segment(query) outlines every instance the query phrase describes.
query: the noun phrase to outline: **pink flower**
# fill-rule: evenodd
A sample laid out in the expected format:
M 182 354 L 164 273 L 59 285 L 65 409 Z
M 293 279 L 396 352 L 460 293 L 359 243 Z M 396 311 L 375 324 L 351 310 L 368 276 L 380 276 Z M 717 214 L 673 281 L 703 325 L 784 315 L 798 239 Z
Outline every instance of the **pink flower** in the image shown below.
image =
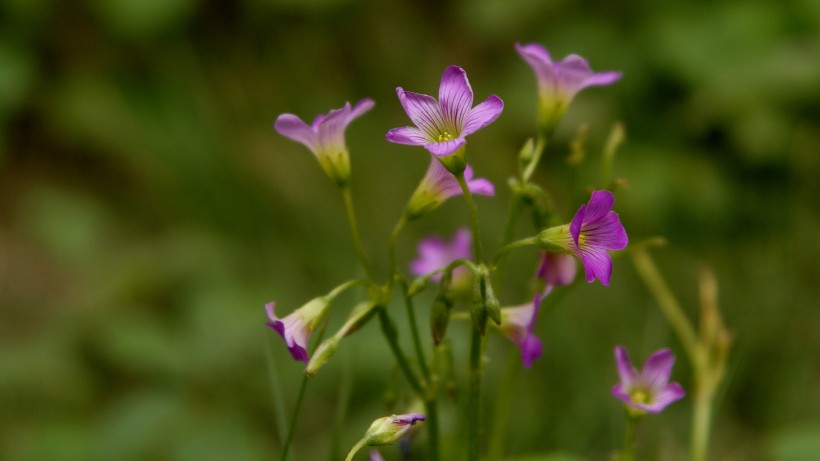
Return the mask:
M 444 268 L 457 259 L 472 259 L 471 234 L 467 228 L 460 228 L 454 235 L 452 241 L 448 242 L 439 236 L 435 235 L 427 237 L 418 244 L 418 257 L 411 264 L 411 272 L 416 276 L 421 276 Z M 457 280 L 465 276 L 466 268 L 460 267 L 453 272 L 453 283 L 457 285 Z M 436 274 L 431 279 L 437 281 L 441 279 L 442 274 Z
M 296 360 L 308 363 L 308 342 L 311 333 L 323 320 L 328 310 L 329 304 L 329 298 L 324 296 L 314 299 L 282 319 L 275 315 L 275 302 L 266 303 L 265 308 L 270 321 L 266 325 L 282 336 L 292 356 Z
M 670 349 L 662 349 L 652 354 L 646 361 L 642 369 L 639 373 L 632 364 L 627 351 L 624 347 L 619 345 L 615 349 L 615 356 L 620 382 L 613 387 L 612 394 L 626 404 L 630 408 L 651 413 L 657 413 L 673 402 L 683 397 L 686 391 L 676 382 L 669 382 L 675 358 Z
M 458 182 L 454 175 L 447 170 L 437 159 L 431 157 L 431 162 L 424 177 L 409 201 L 405 212 L 408 219 L 413 219 L 421 216 L 433 210 L 446 200 L 454 196 L 461 195 L 462 191 Z M 482 178 L 473 178 L 473 170 L 468 164 L 464 172 L 464 177 L 470 191 L 474 194 L 488 196 L 493 196 L 495 192 L 493 184 L 489 180 Z
M 345 186 L 350 176 L 349 156 L 344 137 L 345 131 L 348 124 L 375 106 L 373 100 L 369 98 L 365 98 L 356 103 L 352 109 L 349 102 L 339 109 L 333 109 L 325 115 L 320 115 L 315 118 L 312 124 L 308 125 L 297 116 L 292 114 L 281 114 L 277 119 L 274 125 L 277 132 L 290 139 L 305 145 L 315 155 L 328 176 L 341 186 Z
M 434 155 L 441 157 L 454 153 L 466 144 L 465 137 L 492 123 L 503 111 L 503 102 L 499 97 L 492 95 L 479 105 L 472 107 L 473 93 L 465 71 L 457 66 L 449 66 L 445 70 L 441 80 L 438 100 L 430 96 L 406 91 L 399 87 L 397 93 L 400 101 L 407 114 L 415 126 L 391 129 L 386 135 L 388 141 L 407 145 L 422 146 Z

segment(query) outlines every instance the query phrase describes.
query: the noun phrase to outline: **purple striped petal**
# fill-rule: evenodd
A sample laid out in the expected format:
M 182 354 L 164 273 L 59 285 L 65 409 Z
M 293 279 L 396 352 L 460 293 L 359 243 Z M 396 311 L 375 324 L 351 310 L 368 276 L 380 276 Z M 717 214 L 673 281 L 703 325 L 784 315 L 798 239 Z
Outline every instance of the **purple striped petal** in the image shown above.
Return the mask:
M 653 413 L 658 413 L 671 403 L 685 397 L 685 391 L 678 383 L 674 382 L 668 384 L 659 392 L 653 395 L 651 403 L 644 405 L 643 406 L 646 411 Z
M 423 131 L 429 141 L 437 140 L 439 135 L 444 124 L 439 105 L 437 101 L 431 96 L 405 91 L 399 86 L 397 93 L 400 101 L 408 116 L 415 125 Z
M 473 178 L 474 175 L 473 170 L 468 164 L 464 173 L 464 177 L 470 191 L 474 194 L 489 196 L 494 196 L 495 193 L 493 184 L 489 180 L 482 178 Z
M 661 349 L 650 356 L 646 361 L 642 369 L 641 376 L 642 380 L 653 392 L 664 388 L 667 384 L 675 361 L 675 357 L 669 349 Z
M 627 350 L 622 346 L 618 345 L 615 349 L 615 353 L 616 365 L 622 386 L 627 388 L 628 391 L 634 384 L 639 374 L 632 364 Z M 624 392 L 628 399 L 632 399 L 628 396 L 628 392 L 624 391 Z
M 445 121 L 450 123 L 448 128 L 464 135 L 461 129 L 471 109 L 473 101 L 473 92 L 467 78 L 466 73 L 463 69 L 457 66 L 450 66 L 445 69 L 442 77 L 439 90 L 439 103 L 442 116 Z
M 618 71 L 606 71 L 608 72 L 595 73 L 589 76 L 584 82 L 582 87 L 595 86 L 602 86 L 609 85 L 617 81 L 623 77 L 623 73 Z
M 466 136 L 479 130 L 490 124 L 498 118 L 503 110 L 503 102 L 497 95 L 491 95 L 484 101 L 472 109 L 467 116 L 464 122 L 461 132 L 461 136 Z
M 400 144 L 420 146 L 427 145 L 430 141 L 421 130 L 415 127 L 400 127 L 391 129 L 386 135 L 386 139 L 391 142 Z
M 612 258 L 606 250 L 596 247 L 590 247 L 581 250 L 581 257 L 584 267 L 586 280 L 591 283 L 597 278 L 605 286 L 609 286 L 612 270 Z
M 593 223 L 603 218 L 611 209 L 614 202 L 614 196 L 611 192 L 604 190 L 594 190 L 592 194 L 587 206 L 586 213 L 584 217 L 584 224 Z
M 354 120 L 370 110 L 374 107 L 375 103 L 371 98 L 364 98 L 357 102 L 353 108 L 348 116 L 348 123 Z

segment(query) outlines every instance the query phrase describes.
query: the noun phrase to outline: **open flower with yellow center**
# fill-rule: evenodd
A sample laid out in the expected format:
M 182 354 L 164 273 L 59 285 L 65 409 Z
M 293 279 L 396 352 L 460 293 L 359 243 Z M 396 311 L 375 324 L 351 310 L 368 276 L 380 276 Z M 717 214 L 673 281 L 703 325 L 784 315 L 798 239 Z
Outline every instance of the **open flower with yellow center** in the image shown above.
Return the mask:
M 616 384 L 612 390 L 612 394 L 627 405 L 630 409 L 650 413 L 657 413 L 673 402 L 683 397 L 686 391 L 676 382 L 669 382 L 675 358 L 670 349 L 662 349 L 652 354 L 646 361 L 640 373 L 631 363 L 627 350 L 621 345 L 615 347 L 615 359 L 621 383 Z
M 454 153 L 466 144 L 465 137 L 492 123 L 503 111 L 503 102 L 498 96 L 492 95 L 473 108 L 473 93 L 465 71 L 457 66 L 449 66 L 445 70 L 441 80 L 438 101 L 431 96 L 410 92 L 398 86 L 397 93 L 400 101 L 408 116 L 416 126 L 391 129 L 385 136 L 388 141 L 407 145 L 422 146 L 437 157 L 444 157 Z

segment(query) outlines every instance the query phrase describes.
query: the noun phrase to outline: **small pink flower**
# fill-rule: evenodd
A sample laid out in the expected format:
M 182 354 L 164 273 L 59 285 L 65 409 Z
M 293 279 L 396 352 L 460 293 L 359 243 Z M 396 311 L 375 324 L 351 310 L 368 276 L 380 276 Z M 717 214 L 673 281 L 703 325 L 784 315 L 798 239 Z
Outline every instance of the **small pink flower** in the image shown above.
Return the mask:
M 568 285 L 572 283 L 575 278 L 577 267 L 574 257 L 568 254 L 560 253 L 544 252 L 542 256 L 541 263 L 537 273 L 537 277 L 543 280 L 546 286 L 547 292 L 551 291 L 553 287 Z
M 569 229 L 574 245 L 574 253 L 580 257 L 584 265 L 587 282 L 592 282 L 597 278 L 608 287 L 612 270 L 612 259 L 607 250 L 622 250 L 628 245 L 628 237 L 617 213 L 611 210 L 614 200 L 613 194 L 608 191 L 593 191 L 590 201 L 580 207 L 570 224 Z
M 449 198 L 463 194 L 457 179 L 436 158 L 431 158 L 431 162 L 421 182 L 408 202 L 406 213 L 408 219 L 414 219 L 432 211 Z M 468 164 L 463 174 L 469 190 L 475 195 L 494 196 L 494 186 L 489 180 L 482 178 L 474 178 L 472 169 Z
M 642 369 L 639 373 L 632 364 L 627 351 L 624 347 L 619 345 L 615 349 L 616 364 L 620 378 L 620 383 L 616 384 L 612 390 L 612 394 L 631 408 L 651 413 L 657 413 L 673 402 L 683 397 L 686 391 L 676 382 L 669 382 L 675 358 L 670 349 L 662 349 L 652 354 L 646 361 Z
M 318 297 L 283 318 L 277 317 L 275 313 L 275 302 L 266 303 L 265 308 L 270 321 L 266 325 L 282 336 L 294 360 L 302 361 L 307 365 L 309 356 L 307 351 L 310 334 L 319 325 L 326 315 L 329 305 L 328 297 Z

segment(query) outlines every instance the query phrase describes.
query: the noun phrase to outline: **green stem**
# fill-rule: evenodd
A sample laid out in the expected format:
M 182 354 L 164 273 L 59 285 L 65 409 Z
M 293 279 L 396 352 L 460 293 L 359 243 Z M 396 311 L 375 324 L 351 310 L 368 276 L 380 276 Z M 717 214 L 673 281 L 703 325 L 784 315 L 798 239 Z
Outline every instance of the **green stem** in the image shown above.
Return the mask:
M 539 134 L 536 141 L 536 144 L 533 151 L 533 159 L 528 164 L 522 174 L 522 184 L 524 185 L 529 182 L 537 166 L 540 162 L 540 159 L 543 153 L 547 140 L 546 136 L 543 134 Z
M 425 400 L 425 407 L 427 422 L 429 457 L 429 461 L 438 461 L 440 449 L 439 446 L 439 435 L 438 414 L 436 396 L 432 396 Z
M 493 432 L 491 434 L 488 459 L 491 461 L 503 461 L 504 443 L 508 433 L 507 429 L 513 397 L 515 394 L 514 390 L 521 368 L 521 364 L 519 358 L 519 352 L 517 348 L 511 348 L 507 362 L 507 367 L 506 372 L 502 375 L 494 405 L 494 411 L 492 417 Z
M 491 261 L 492 265 L 496 265 L 499 264 L 504 256 L 511 251 L 519 248 L 538 245 L 538 240 L 537 236 L 523 239 L 510 243 L 496 251 Z
M 295 430 L 298 414 L 300 413 L 301 407 L 309 378 L 307 375 L 303 375 L 295 406 L 291 420 L 287 438 L 283 447 L 283 453 L 282 451 L 281 461 L 287 461 L 290 447 Z
M 405 304 L 411 331 L 411 334 L 415 350 L 423 377 L 428 383 L 430 380 L 430 373 L 423 350 L 416 320 L 414 307 L 411 298 L 406 295 L 408 288 L 405 281 L 401 281 L 403 291 L 405 294 Z
M 696 379 L 696 386 L 694 398 L 693 418 L 692 422 L 691 461 L 705 461 L 707 458 L 708 445 L 711 426 L 711 420 L 713 393 L 714 388 L 703 382 L 704 378 Z
M 388 281 L 388 285 L 393 283 L 393 279 L 398 272 L 398 269 L 396 261 L 396 247 L 397 239 L 406 223 L 406 216 L 403 214 L 396 224 L 391 234 L 389 245 L 389 266 L 388 270 L 390 274 Z
M 347 217 L 358 258 L 366 275 L 371 281 L 375 280 L 365 254 L 363 248 L 355 214 L 350 188 L 346 186 L 341 189 L 343 195 Z
M 618 461 L 634 461 L 634 456 L 637 423 L 639 419 L 633 415 L 628 415 L 628 422 L 624 449 L 618 458 Z
M 519 212 L 521 208 L 522 199 L 518 193 L 515 193 L 511 199 L 509 210 L 506 221 L 503 235 L 502 246 L 508 244 L 512 241 Z
M 419 396 L 424 396 L 424 390 L 410 366 L 397 341 L 398 332 L 393 322 L 388 315 L 384 306 L 378 306 L 377 309 L 383 333 L 399 366 L 402 370 L 406 378 L 413 389 Z
M 482 369 L 481 364 L 482 346 L 483 338 L 477 329 L 472 329 L 471 341 L 470 358 L 469 392 L 468 399 L 468 461 L 478 461 L 480 454 L 481 430 L 481 389 Z
M 456 176 L 463 193 L 467 205 L 472 233 L 472 240 L 474 259 L 477 263 L 483 262 L 482 244 L 481 246 L 480 232 L 478 220 L 477 209 L 473 196 L 468 186 L 464 177 L 464 173 L 462 172 Z
M 352 461 L 355 455 L 361 448 L 365 446 L 367 439 L 366 437 L 358 441 L 352 448 L 348 454 L 345 460 L 346 461 Z
M 630 252 L 637 272 L 656 299 L 663 313 L 675 331 L 695 369 L 699 368 L 702 361 L 696 334 L 691 324 L 677 300 L 655 265 L 651 257 L 643 247 Z

